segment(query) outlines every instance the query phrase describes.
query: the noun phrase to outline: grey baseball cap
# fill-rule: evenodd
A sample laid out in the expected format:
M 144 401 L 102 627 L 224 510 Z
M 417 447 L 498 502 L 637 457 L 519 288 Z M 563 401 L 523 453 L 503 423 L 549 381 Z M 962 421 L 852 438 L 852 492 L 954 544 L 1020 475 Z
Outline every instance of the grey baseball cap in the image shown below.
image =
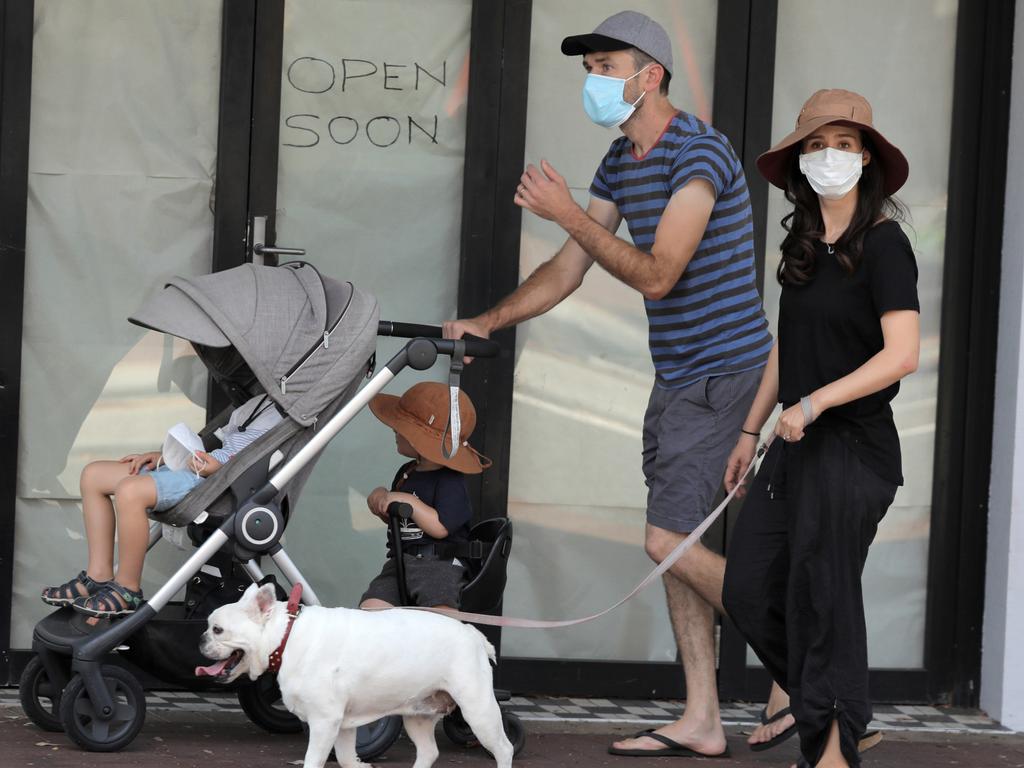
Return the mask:
M 614 14 L 599 24 L 592 33 L 566 37 L 561 44 L 561 52 L 569 57 L 597 51 L 612 51 L 635 47 L 655 59 L 671 75 L 673 66 L 671 42 L 664 28 L 645 14 L 627 10 Z

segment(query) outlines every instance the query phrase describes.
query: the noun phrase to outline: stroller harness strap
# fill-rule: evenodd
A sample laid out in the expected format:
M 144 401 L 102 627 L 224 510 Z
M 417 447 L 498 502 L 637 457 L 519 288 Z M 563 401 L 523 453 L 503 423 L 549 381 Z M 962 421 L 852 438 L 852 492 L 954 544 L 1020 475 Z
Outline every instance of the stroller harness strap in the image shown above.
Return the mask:
M 301 610 L 301 606 L 300 602 L 302 591 L 302 582 L 300 581 L 295 583 L 291 591 L 287 605 L 287 611 L 289 617 L 285 632 L 280 644 L 270 655 L 267 671 L 274 673 L 278 672 L 280 668 L 283 654 L 295 620 Z

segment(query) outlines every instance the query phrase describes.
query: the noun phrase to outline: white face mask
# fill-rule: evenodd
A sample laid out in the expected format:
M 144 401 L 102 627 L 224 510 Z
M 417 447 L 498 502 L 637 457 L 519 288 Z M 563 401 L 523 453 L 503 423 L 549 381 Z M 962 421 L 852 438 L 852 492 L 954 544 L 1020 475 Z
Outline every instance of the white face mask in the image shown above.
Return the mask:
M 799 155 L 799 166 L 812 188 L 819 196 L 829 199 L 838 199 L 843 197 L 858 183 L 863 167 L 863 152 L 848 152 L 830 148 Z

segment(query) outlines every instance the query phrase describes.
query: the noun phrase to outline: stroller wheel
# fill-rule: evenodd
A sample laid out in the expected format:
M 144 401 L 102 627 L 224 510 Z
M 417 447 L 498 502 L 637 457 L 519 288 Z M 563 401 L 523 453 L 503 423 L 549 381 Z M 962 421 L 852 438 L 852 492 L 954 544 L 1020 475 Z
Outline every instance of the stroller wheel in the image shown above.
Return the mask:
M 302 722 L 284 707 L 275 674 L 264 674 L 255 681 L 240 687 L 237 694 L 240 706 L 251 721 L 270 733 L 288 734 L 302 732 Z
M 402 731 L 402 720 L 401 716 L 391 715 L 357 728 L 357 756 L 363 761 L 369 762 L 384 754 L 395 743 Z
M 126 746 L 137 736 L 145 720 L 146 710 L 145 694 L 141 685 L 131 673 L 117 666 L 103 665 L 101 669 L 102 678 L 114 701 L 115 714 L 111 720 L 103 721 L 98 718 L 82 676 L 77 674 L 72 678 L 62 694 L 60 704 L 60 717 L 66 733 L 77 745 L 88 751 L 105 752 L 118 751 Z
M 502 722 L 506 734 L 513 747 L 513 752 L 514 756 L 518 756 L 525 745 L 526 739 L 526 733 L 521 719 L 514 713 L 502 711 Z
M 59 710 L 61 691 L 50 681 L 41 659 L 34 655 L 23 671 L 19 683 L 19 696 L 21 705 L 27 717 L 36 725 L 46 731 L 55 732 L 63 731 Z
M 480 745 L 471 729 L 462 716 L 460 709 L 456 708 L 453 712 L 443 718 L 442 723 L 442 727 L 445 734 L 455 745 L 466 747 L 474 747 Z

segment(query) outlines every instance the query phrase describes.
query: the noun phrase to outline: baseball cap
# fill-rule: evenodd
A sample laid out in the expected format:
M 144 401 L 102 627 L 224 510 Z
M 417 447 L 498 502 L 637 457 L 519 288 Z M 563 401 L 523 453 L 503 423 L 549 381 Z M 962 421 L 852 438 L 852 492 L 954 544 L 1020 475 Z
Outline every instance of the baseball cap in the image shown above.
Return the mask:
M 602 21 L 591 33 L 566 37 L 561 44 L 561 52 L 568 56 L 581 55 L 596 51 L 614 51 L 634 47 L 642 51 L 657 61 L 671 76 L 673 67 L 671 42 L 665 29 L 651 18 L 636 11 L 627 10 L 615 14 Z

